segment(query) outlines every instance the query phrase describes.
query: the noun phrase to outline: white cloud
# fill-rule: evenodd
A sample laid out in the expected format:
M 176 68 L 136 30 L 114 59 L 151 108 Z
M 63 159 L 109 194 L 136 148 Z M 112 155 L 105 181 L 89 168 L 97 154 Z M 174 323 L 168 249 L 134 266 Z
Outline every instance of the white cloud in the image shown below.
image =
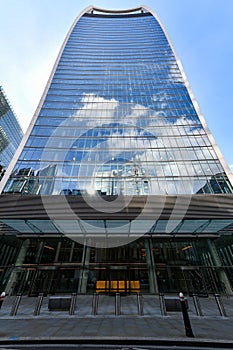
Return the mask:
M 92 128 L 100 126 L 104 123 L 110 123 L 114 120 L 115 110 L 118 107 L 119 103 L 117 100 L 113 99 L 108 100 L 100 96 L 98 96 L 92 93 L 84 93 L 80 103 L 83 103 L 83 107 L 79 110 L 78 110 L 76 114 L 72 116 L 72 119 L 77 121 L 77 123 L 84 122 L 83 126 L 82 133 L 84 133 L 84 128 Z M 68 121 L 69 123 L 69 118 Z
M 206 183 L 197 184 L 191 180 L 187 182 L 178 181 L 178 177 L 185 177 L 194 175 L 197 171 L 203 174 L 203 168 L 195 168 L 182 162 L 176 163 L 176 159 L 191 160 L 190 155 L 184 146 L 189 146 L 189 134 L 193 136 L 192 121 L 182 116 L 174 122 L 162 116 L 160 112 L 155 112 L 144 106 L 139 104 L 124 104 L 114 99 L 107 99 L 92 93 L 85 93 L 82 98 L 83 107 L 77 113 L 70 118 L 66 119 L 65 124 L 73 125 L 76 129 L 80 130 L 80 136 L 91 129 L 115 122 L 119 125 L 116 129 L 111 131 L 113 138 L 107 137 L 105 142 L 97 143 L 94 149 L 91 149 L 82 159 L 81 173 L 93 177 L 96 171 L 94 163 L 105 163 L 114 158 L 127 156 L 129 161 L 139 163 L 151 179 L 151 189 L 152 193 L 172 194 L 179 193 L 193 193 Z M 180 125 L 186 126 L 182 138 L 180 132 Z M 156 137 L 146 138 L 142 137 L 149 133 Z M 183 147 L 182 158 L 178 147 L 182 144 Z M 205 166 L 204 173 L 208 175 L 208 165 Z M 167 177 L 167 181 L 162 181 L 162 177 Z M 153 176 L 160 176 L 159 181 Z M 173 179 L 172 176 L 177 176 L 177 180 Z

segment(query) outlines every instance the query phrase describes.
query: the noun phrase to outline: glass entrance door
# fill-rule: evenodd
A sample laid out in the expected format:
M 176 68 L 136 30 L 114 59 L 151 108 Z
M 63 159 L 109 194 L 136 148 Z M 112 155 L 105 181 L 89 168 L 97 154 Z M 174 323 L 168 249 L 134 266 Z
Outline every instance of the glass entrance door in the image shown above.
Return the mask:
M 120 293 L 126 295 L 126 294 L 137 293 L 141 291 L 141 280 L 135 275 L 135 271 L 126 266 L 111 266 L 101 271 L 99 275 L 99 279 L 97 279 L 96 284 L 96 291 L 101 293 L 110 294 Z
M 130 278 L 128 269 L 119 269 L 119 267 L 110 267 L 109 272 L 109 294 L 118 293 L 125 294 L 129 293 L 130 282 Z

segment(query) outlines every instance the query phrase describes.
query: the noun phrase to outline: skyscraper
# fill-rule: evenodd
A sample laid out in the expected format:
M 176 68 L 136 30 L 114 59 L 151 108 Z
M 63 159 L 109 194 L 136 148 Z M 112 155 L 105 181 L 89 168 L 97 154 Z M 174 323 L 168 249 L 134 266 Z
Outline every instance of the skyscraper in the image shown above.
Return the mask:
M 89 6 L 77 17 L 63 44 L 43 95 L 22 144 L 12 162 L 2 185 L 2 203 L 8 202 L 0 214 L 2 225 L 12 231 L 11 241 L 5 236 L 2 240 L 5 247 L 14 246 L 11 254 L 16 267 L 3 266 L 2 281 L 9 293 L 26 292 L 32 295 L 39 292 L 75 292 L 86 293 L 96 291 L 114 292 L 118 291 L 128 293 L 139 290 L 152 293 L 161 291 L 172 292 L 182 289 L 188 292 L 221 292 L 232 293 L 232 230 L 233 226 L 232 193 L 232 176 L 200 112 L 181 65 L 169 38 L 157 17 L 145 6 L 129 10 L 119 11 L 102 10 Z
M 0 164 L 3 168 L 7 168 L 15 153 L 23 137 L 23 132 L 15 115 L 7 99 L 2 87 L 0 85 Z

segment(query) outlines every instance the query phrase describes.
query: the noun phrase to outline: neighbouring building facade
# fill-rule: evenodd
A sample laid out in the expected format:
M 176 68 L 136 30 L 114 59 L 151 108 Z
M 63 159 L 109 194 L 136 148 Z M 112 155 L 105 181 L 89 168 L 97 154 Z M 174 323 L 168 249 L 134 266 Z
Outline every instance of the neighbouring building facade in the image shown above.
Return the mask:
M 1 173 L 7 168 L 11 161 L 23 137 L 23 132 L 15 115 L 4 92 L 2 87 L 0 85 L 0 168 Z
M 145 6 L 125 11 L 108 11 L 90 6 L 79 15 L 72 26 L 63 44 L 41 100 L 22 143 L 15 155 L 1 184 L 0 209 L 0 242 L 1 266 L 0 285 L 8 294 L 69 293 L 117 292 L 131 293 L 140 291 L 144 293 L 174 292 L 197 293 L 204 295 L 215 292 L 233 294 L 233 220 L 232 175 L 219 150 L 200 112 L 178 58 L 167 34 L 156 15 Z

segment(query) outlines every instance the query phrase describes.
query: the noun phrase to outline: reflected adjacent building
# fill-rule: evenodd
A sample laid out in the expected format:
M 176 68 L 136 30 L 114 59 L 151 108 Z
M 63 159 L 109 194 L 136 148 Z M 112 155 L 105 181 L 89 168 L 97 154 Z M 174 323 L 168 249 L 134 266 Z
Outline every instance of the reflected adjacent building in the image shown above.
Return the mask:
M 232 236 L 233 222 L 232 199 L 232 175 L 203 119 L 171 42 L 157 17 L 146 6 L 124 11 L 112 11 L 97 9 L 90 6 L 77 17 L 65 40 L 31 124 L 2 184 L 0 204 L 7 200 L 8 212 L 2 210 L 0 218 L 2 226 L 0 241 L 2 248 L 1 286 L 9 293 L 23 293 L 27 294 L 68 292 L 89 293 L 96 291 L 109 293 L 117 291 L 128 293 L 140 291 L 150 293 L 183 291 L 189 293 L 207 294 L 216 292 L 232 294 L 233 280 Z
M 218 173 L 220 174 L 215 174 L 215 176 L 209 178 L 204 186 L 197 191 L 198 194 L 207 193 L 230 193 L 230 190 L 229 181 L 225 174 L 226 173 Z
M 101 166 L 94 175 L 94 183 L 92 187 L 96 190 L 102 195 L 149 195 L 149 175 L 146 176 L 146 172 L 141 168 L 139 164 L 131 163 L 127 163 L 123 160 L 121 167 L 119 161 L 113 157 L 110 164 L 108 163 Z M 117 166 L 115 166 L 115 162 L 117 162 Z
M 3 172 L 7 168 L 11 161 L 23 137 L 23 132 L 15 115 L 4 92 L 2 87 L 0 85 L 0 174 L 0 178 Z

